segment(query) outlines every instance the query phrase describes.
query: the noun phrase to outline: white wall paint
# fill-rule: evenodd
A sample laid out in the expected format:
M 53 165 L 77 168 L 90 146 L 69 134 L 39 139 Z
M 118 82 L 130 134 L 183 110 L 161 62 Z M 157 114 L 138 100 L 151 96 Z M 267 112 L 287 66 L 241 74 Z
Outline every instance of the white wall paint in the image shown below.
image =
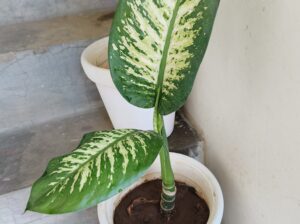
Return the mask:
M 225 207 L 224 224 L 295 224 L 300 223 L 300 0 L 222 0 L 220 6 L 210 45 L 195 85 L 186 107 L 187 112 L 199 130 L 203 131 L 207 144 L 207 156 L 206 160 L 209 167 L 216 175 L 222 186 L 225 198 Z

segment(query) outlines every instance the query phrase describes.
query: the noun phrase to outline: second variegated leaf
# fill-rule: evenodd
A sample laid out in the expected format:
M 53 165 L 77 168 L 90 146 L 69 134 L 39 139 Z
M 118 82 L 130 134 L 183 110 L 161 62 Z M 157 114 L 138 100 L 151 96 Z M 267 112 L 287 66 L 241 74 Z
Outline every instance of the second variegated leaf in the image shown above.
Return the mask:
M 162 146 L 163 142 L 160 136 L 151 131 L 142 131 L 127 129 L 129 130 L 119 130 L 95 132 L 85 135 L 77 149 L 71 153 L 51 160 L 43 176 L 34 183 L 26 210 L 36 211 L 41 213 L 54 214 L 70 212 L 79 210 L 93 206 L 106 199 L 114 195 L 137 180 L 153 162 L 157 156 Z

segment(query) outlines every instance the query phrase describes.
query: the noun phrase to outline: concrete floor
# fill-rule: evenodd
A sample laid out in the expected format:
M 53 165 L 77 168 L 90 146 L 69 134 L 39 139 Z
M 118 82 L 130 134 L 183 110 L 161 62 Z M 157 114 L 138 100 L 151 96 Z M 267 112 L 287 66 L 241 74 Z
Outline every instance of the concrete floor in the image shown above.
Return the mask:
M 3 224 L 64 224 L 98 224 L 97 213 L 96 207 L 91 208 L 80 212 L 61 215 L 44 215 L 32 212 L 28 212 L 24 213 L 24 209 L 30 193 L 30 188 L 26 188 L 21 190 L 16 191 L 0 196 L 0 223 Z
M 40 21 L 26 22 L 19 24 L 0 26 L 0 129 L 0 134 L 14 132 L 18 129 L 30 128 L 50 120 L 57 120 L 62 117 L 72 116 L 76 113 L 98 108 L 101 103 L 100 97 L 95 85 L 87 78 L 82 69 L 80 62 L 80 55 L 85 48 L 94 41 L 108 35 L 113 15 L 111 10 L 94 11 L 84 12 L 76 15 L 54 18 Z

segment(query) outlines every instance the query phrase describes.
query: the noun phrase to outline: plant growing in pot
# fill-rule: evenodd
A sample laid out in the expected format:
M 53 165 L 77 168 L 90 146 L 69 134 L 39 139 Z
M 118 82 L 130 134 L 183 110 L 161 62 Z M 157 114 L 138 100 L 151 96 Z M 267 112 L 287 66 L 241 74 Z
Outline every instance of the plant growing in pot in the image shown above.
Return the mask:
M 84 135 L 78 146 L 73 152 L 50 161 L 44 174 L 33 185 L 30 197 L 26 209 L 42 213 L 57 214 L 78 211 L 96 205 L 101 202 L 100 213 L 111 213 L 99 218 L 101 224 L 140 223 L 220 223 L 223 211 L 222 196 L 218 184 L 209 171 L 197 162 L 182 156 L 170 154 L 168 150 L 168 144 L 162 116 L 178 110 L 184 103 L 190 92 L 199 67 L 207 47 L 218 5 L 220 0 L 122 0 L 119 4 L 112 26 L 109 43 L 109 63 L 113 81 L 124 98 L 133 105 L 144 108 L 150 108 L 154 107 L 153 124 L 154 131 L 144 131 L 128 129 L 105 131 L 97 131 Z M 122 191 L 138 181 L 147 179 L 147 168 L 157 173 L 157 163 L 155 159 L 159 155 L 160 161 L 162 183 L 157 190 L 157 181 L 150 181 L 144 185 L 139 186 L 125 197 L 116 210 L 125 216 L 118 217 L 118 212 L 113 218 L 112 211 L 107 211 L 107 208 L 115 209 L 117 200 L 115 195 L 124 195 L 128 190 Z M 135 191 L 142 192 L 130 199 L 130 204 L 122 209 L 122 205 Z M 179 206 L 185 198 L 192 198 L 189 203 Z M 209 212 L 207 206 L 199 196 L 200 192 L 208 203 Z M 153 196 L 153 192 L 160 194 L 160 200 Z M 176 183 L 174 178 L 185 183 Z M 219 208 L 213 207 L 216 200 Z M 172 164 L 175 171 L 175 177 L 172 168 Z M 199 216 L 202 211 L 207 212 Z M 176 196 L 177 190 L 180 195 Z

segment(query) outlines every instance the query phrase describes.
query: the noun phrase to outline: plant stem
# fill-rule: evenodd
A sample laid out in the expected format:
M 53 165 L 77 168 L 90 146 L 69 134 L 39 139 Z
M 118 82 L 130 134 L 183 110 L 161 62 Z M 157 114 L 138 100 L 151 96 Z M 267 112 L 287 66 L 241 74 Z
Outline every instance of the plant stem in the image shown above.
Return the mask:
M 157 109 L 155 107 L 154 118 L 154 130 L 161 135 L 164 141 L 164 144 L 160 151 L 161 175 L 162 173 L 162 190 L 160 206 L 161 204 L 161 210 L 165 213 L 171 213 L 175 206 L 176 190 L 175 182 L 174 177 L 173 171 L 171 165 L 167 138 L 166 133 L 164 126 L 163 116 L 162 115 L 158 113 Z
M 171 38 L 174 28 L 178 12 L 180 7 L 181 1 L 177 0 L 168 29 L 166 40 L 162 54 L 162 59 L 160 63 L 158 76 L 157 80 L 156 91 L 156 96 L 154 114 L 154 130 L 162 136 L 164 140 L 164 145 L 160 152 L 160 157 L 162 178 L 162 182 L 161 209 L 164 213 L 171 213 L 175 206 L 176 188 L 175 183 L 174 176 L 171 165 L 167 139 L 164 126 L 163 117 L 158 111 L 160 101 L 162 93 L 162 88 L 164 80 L 164 76 L 166 67 L 168 54 L 171 42 Z
M 161 204 L 161 208 L 163 212 L 169 213 L 173 210 L 175 206 L 176 190 L 175 182 L 174 177 L 173 171 L 171 165 L 169 151 L 167 139 L 165 131 L 165 129 L 163 126 L 163 135 L 164 141 L 165 143 L 160 152 L 161 171 L 162 173 L 162 185 Z

